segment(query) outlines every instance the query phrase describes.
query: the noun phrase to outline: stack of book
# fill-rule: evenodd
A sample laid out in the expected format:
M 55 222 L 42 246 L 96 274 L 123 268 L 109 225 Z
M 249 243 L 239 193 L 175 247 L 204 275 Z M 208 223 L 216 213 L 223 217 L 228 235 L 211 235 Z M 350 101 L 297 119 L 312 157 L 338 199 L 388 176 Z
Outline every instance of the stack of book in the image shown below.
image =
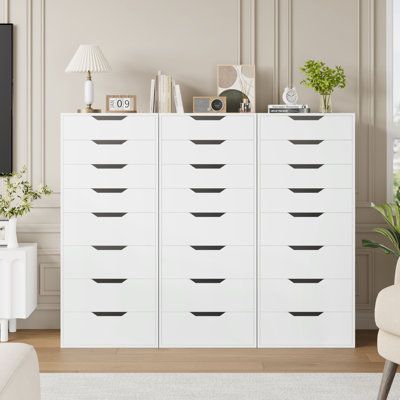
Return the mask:
M 154 79 L 151 80 L 150 98 L 150 113 L 170 113 L 175 112 L 180 113 L 184 113 L 182 98 L 179 84 L 176 84 L 172 76 L 166 75 L 159 71 Z
M 310 112 L 310 108 L 306 105 L 296 105 L 298 104 L 284 105 L 280 104 L 278 105 L 274 104 L 272 105 L 268 105 L 268 112 L 271 113 L 308 113 Z

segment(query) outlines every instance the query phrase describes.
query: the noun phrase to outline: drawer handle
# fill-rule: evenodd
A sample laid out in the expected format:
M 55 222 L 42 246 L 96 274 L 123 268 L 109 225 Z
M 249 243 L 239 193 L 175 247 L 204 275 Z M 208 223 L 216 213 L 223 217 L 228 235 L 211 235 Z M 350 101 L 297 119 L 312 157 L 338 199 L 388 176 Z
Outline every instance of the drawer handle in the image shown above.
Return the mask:
M 198 169 L 220 169 L 226 165 L 224 164 L 190 164 L 193 168 Z
M 319 316 L 324 313 L 322 312 L 289 312 L 292 316 L 299 317 L 315 317 Z
M 98 169 L 122 169 L 128 165 L 126 164 L 93 164 L 91 165 Z
M 290 245 L 289 247 L 293 250 L 301 250 L 299 251 L 308 250 L 318 250 L 324 247 L 325 246 L 312 245 L 308 245 L 304 246 L 300 245 Z
M 319 120 L 324 117 L 322 116 L 314 116 L 306 115 L 303 115 L 299 116 L 290 116 L 288 117 L 295 121 L 300 120 Z
M 91 279 L 95 282 L 99 284 L 120 284 L 126 281 L 128 279 L 99 279 L 95 278 L 97 279 Z
M 317 145 L 323 142 L 323 140 L 289 140 L 289 142 L 295 145 Z
M 191 142 L 197 145 L 219 145 L 225 142 L 225 140 L 191 140 Z
M 226 189 L 224 188 L 190 188 L 190 190 L 196 193 L 220 193 Z
M 299 284 L 297 283 L 304 284 L 314 283 L 319 283 L 324 280 L 322 279 L 289 279 L 292 283 Z
M 213 121 L 217 121 L 221 120 L 226 117 L 224 116 L 217 116 L 213 115 L 205 116 L 195 116 L 191 115 L 191 118 L 198 121 L 206 121 L 208 120 Z
M 294 193 L 318 193 L 322 191 L 324 189 L 322 188 L 289 188 L 290 191 Z
M 217 317 L 221 316 L 226 313 L 224 312 L 200 312 L 196 311 L 198 312 L 191 312 L 191 314 L 197 317 Z
M 128 246 L 116 246 L 104 245 L 100 246 L 96 245 L 94 245 L 91 247 L 99 251 L 104 251 L 113 250 L 111 251 L 122 250 L 124 249 Z
M 122 217 L 128 213 L 125 212 L 93 212 L 92 214 L 99 218 L 113 218 L 118 217 L 118 218 Z
M 126 188 L 93 188 L 91 189 L 97 193 L 122 193 L 128 189 Z
M 308 217 L 312 218 L 319 217 L 325 213 L 322 212 L 289 212 L 290 215 L 297 218 L 298 217 L 302 218 L 303 217 Z
M 318 169 L 324 165 L 325 164 L 289 164 L 290 167 L 294 169 Z
M 120 145 L 124 144 L 127 140 L 93 140 L 91 141 L 98 145 Z
M 189 247 L 193 248 L 193 249 L 198 251 L 209 250 L 216 251 L 221 250 L 226 246 L 222 245 L 214 246 L 210 245 L 193 245 Z
M 199 284 L 204 284 L 202 283 L 209 284 L 217 284 L 221 283 L 226 280 L 224 279 L 189 279 L 193 282 Z
M 222 212 L 191 212 L 190 214 L 194 216 L 195 217 L 220 217 L 224 215 L 226 213 Z
M 91 312 L 95 315 L 99 317 L 118 317 L 122 316 L 126 314 L 126 312 Z
M 95 119 L 100 121 L 109 120 L 114 120 L 112 121 L 118 120 L 122 120 L 126 118 L 128 116 L 91 116 Z

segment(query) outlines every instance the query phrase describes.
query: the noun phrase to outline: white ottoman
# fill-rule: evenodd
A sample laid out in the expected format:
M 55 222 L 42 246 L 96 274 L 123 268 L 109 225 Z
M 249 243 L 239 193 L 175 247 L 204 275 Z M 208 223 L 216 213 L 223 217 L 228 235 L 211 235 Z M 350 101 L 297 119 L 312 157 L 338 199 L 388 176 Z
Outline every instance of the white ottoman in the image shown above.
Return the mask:
M 38 360 L 34 349 L 31 345 L 16 343 L 0 344 L 0 400 L 40 400 L 40 380 Z

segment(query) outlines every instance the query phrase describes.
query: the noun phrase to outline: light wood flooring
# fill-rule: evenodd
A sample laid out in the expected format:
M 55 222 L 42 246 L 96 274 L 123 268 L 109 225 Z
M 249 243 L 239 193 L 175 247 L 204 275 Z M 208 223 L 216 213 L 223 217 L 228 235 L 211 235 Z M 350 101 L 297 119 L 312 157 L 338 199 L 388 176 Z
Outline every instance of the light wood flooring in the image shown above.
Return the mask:
M 38 354 L 41 372 L 381 372 L 383 368 L 383 359 L 377 354 L 376 345 L 376 331 L 357 331 L 357 347 L 353 349 L 60 349 L 59 330 L 22 330 L 10 335 L 10 342 L 21 342 L 28 343 L 34 346 Z

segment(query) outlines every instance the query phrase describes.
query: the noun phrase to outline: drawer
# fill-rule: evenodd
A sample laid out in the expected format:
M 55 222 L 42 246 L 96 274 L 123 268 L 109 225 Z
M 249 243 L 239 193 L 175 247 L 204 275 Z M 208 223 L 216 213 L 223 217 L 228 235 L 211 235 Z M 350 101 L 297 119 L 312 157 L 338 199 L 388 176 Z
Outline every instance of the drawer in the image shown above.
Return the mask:
M 340 140 L 298 140 L 296 136 L 292 139 L 283 141 L 279 140 L 261 141 L 260 146 L 260 160 L 261 164 L 290 164 L 294 163 L 303 164 L 313 163 L 328 164 L 352 164 L 353 160 L 353 142 Z
M 99 140 L 116 139 L 155 140 L 157 136 L 158 116 L 154 114 L 142 115 L 109 115 L 103 114 L 101 115 L 62 115 L 62 122 L 63 136 L 64 140 L 90 140 L 95 139 Z
M 250 140 L 243 140 L 239 141 L 229 140 L 200 140 L 193 139 L 189 140 L 174 141 L 172 140 L 164 140 L 161 145 L 162 151 L 162 164 L 179 164 L 202 163 L 246 164 L 253 164 L 255 160 L 255 142 Z
M 62 316 L 62 324 L 61 337 L 62 347 L 109 347 L 113 348 L 122 347 L 157 347 L 157 317 L 155 312 L 122 312 L 106 313 L 99 313 L 96 315 L 91 312 L 65 312 Z
M 156 164 L 156 146 L 155 141 L 146 140 L 131 140 L 119 139 L 116 132 L 116 137 L 106 140 L 84 140 L 64 141 L 63 146 L 63 160 L 65 164 L 90 164 L 101 163 L 108 164 L 112 163 L 141 164 Z
M 354 254 L 352 246 L 260 246 L 260 278 L 335 278 L 352 279 L 354 267 Z
M 336 114 L 324 115 L 318 114 L 316 115 L 259 115 L 259 134 L 262 140 L 277 139 L 309 139 L 342 140 L 350 140 L 353 138 L 354 126 L 354 114 Z
M 162 215 L 161 240 L 163 245 L 254 245 L 254 214 L 249 213 L 165 213 Z
M 97 216 L 91 213 L 64 213 L 63 218 L 63 240 L 65 245 L 155 245 L 156 233 L 156 218 L 155 214 L 147 213 L 116 213 L 117 217 L 109 217 L 107 212 L 105 216 Z
M 161 184 L 163 188 L 255 188 L 255 175 L 254 166 L 250 165 L 227 165 L 223 164 L 208 164 L 174 165 L 164 165 L 161 169 Z
M 89 212 L 93 211 L 100 212 L 156 212 L 156 189 L 114 188 L 94 188 L 70 189 L 63 190 L 63 212 Z
M 312 212 L 316 210 L 324 212 L 353 212 L 353 193 L 352 189 L 335 189 L 313 188 L 290 188 L 288 189 L 261 189 L 260 206 L 261 212 L 282 212 L 293 211 Z
M 149 278 L 155 279 L 157 267 L 157 254 L 155 246 L 79 246 L 64 246 L 62 258 L 63 262 L 63 276 L 68 278 L 133 278 L 144 279 Z
M 353 167 L 350 165 L 332 165 L 310 164 L 292 164 L 290 165 L 261 165 L 260 170 L 260 187 L 263 188 L 348 188 L 353 188 Z
M 246 278 L 250 279 L 255 277 L 255 246 L 162 246 L 161 251 L 161 270 L 162 278 L 189 278 L 193 277 L 200 278 L 218 278 L 222 277 L 233 278 Z
M 348 213 L 263 213 L 261 215 L 260 240 L 262 245 L 351 245 L 353 241 L 354 228 L 353 219 L 353 214 Z
M 254 197 L 255 191 L 252 189 L 236 189 L 214 188 L 188 188 L 184 189 L 163 189 L 161 195 L 161 210 L 164 212 L 190 212 L 194 211 L 205 212 L 209 211 L 230 212 L 253 212 L 255 208 L 255 201 Z
M 124 311 L 156 311 L 156 300 L 157 296 L 156 291 L 157 285 L 156 280 L 152 279 L 101 278 L 93 275 L 93 279 L 65 279 L 63 283 L 63 310 L 76 312 L 85 311 L 95 312 L 100 311 L 106 311 L 108 312 L 117 310 Z
M 221 139 L 249 140 L 253 140 L 255 136 L 256 124 L 256 120 L 255 115 L 212 115 L 208 114 L 198 115 L 173 115 L 160 115 L 160 136 L 163 140 L 206 139 L 212 140 Z
M 255 281 L 252 279 L 222 279 L 222 277 L 213 279 L 207 278 L 198 278 L 193 275 L 192 279 L 164 279 L 162 282 L 162 310 L 167 312 L 186 311 L 192 312 L 205 311 L 230 311 L 251 312 L 255 310 Z
M 260 302 L 259 307 L 262 312 L 276 312 L 285 311 L 289 312 L 316 311 L 351 312 L 353 307 L 353 281 L 344 279 L 321 279 L 318 275 L 313 278 L 273 279 L 261 279 L 260 284 Z
M 161 320 L 161 324 L 160 347 L 256 347 L 255 328 L 255 317 L 254 313 L 231 313 L 227 312 L 207 313 L 199 313 L 196 315 L 186 312 L 181 313 L 162 313 Z
M 259 327 L 259 347 L 354 347 L 354 330 L 353 317 L 352 313 L 341 313 L 325 312 L 308 315 L 293 315 L 289 313 L 261 313 Z
M 63 170 L 63 187 L 68 188 L 154 188 L 156 185 L 156 176 L 157 174 L 155 165 L 131 165 L 123 164 L 104 164 L 82 165 L 64 165 Z

